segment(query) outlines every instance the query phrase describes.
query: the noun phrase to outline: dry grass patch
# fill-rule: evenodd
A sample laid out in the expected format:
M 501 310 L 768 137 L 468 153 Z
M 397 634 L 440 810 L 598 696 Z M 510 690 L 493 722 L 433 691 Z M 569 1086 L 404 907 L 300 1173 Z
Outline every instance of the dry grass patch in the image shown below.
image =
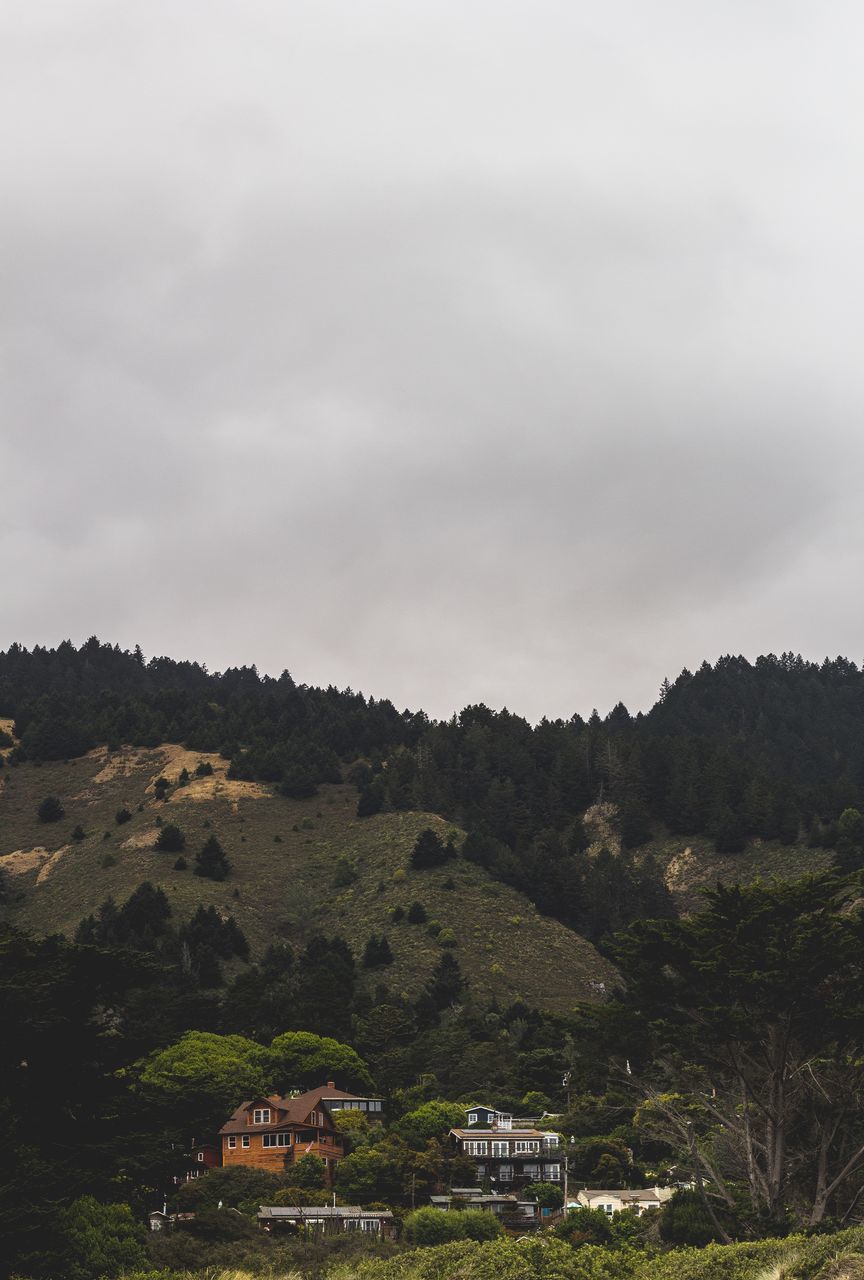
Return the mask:
M 41 867 L 50 859 L 52 855 L 47 849 L 41 846 L 28 850 L 17 850 L 0 857 L 0 869 L 11 875 L 22 875 Z

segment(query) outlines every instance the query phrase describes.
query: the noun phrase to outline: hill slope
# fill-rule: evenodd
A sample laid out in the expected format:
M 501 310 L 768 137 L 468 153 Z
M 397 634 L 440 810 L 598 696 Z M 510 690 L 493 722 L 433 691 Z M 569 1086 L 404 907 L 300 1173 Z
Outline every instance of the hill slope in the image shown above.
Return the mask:
M 491 878 L 484 870 L 459 858 L 436 870 L 411 871 L 409 855 L 419 831 L 431 826 L 444 835 L 456 829 L 433 814 L 404 811 L 357 819 L 355 788 L 326 784 L 309 800 L 289 800 L 262 783 L 227 779 L 224 759 L 167 744 L 157 748 L 97 749 L 75 760 L 6 767 L 0 775 L 0 866 L 9 873 L 12 922 L 38 933 L 73 933 L 79 921 L 110 895 L 120 903 L 146 878 L 164 888 L 178 921 L 190 916 L 200 902 L 234 914 L 256 954 L 280 937 L 298 946 L 316 932 L 345 937 L 359 959 L 369 934 L 386 931 L 395 957 L 391 969 L 375 971 L 367 978 L 416 995 L 443 951 L 426 927 L 391 922 L 389 909 L 421 901 L 429 916 L 456 934 L 455 953 L 475 995 L 507 1004 L 518 996 L 538 1007 L 565 1013 L 579 1000 L 598 998 L 615 973 L 592 945 L 556 921 L 540 915 L 523 895 Z M 211 832 L 217 835 L 233 864 L 232 876 L 221 884 L 192 875 L 192 858 Z M 173 870 L 175 855 L 154 851 L 158 818 L 178 824 L 186 835 L 189 870 Z M 60 797 L 66 816 L 48 825 L 37 820 L 38 804 L 49 793 Z M 356 878 L 350 884 L 336 884 L 339 859 L 352 863 Z M 166 800 L 157 800 L 153 782 L 163 775 L 173 784 Z M 122 806 L 132 812 L 131 820 L 118 826 L 114 816 Z M 213 767 L 210 777 L 193 776 L 201 760 Z M 175 786 L 183 767 L 193 775 L 186 786 Z M 88 834 L 76 842 L 70 834 L 79 823 Z

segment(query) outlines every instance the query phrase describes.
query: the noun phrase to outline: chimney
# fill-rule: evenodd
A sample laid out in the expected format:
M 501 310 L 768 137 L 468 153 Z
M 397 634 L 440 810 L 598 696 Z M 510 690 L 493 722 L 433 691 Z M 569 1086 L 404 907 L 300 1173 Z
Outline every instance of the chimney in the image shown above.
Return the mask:
M 326 1087 L 331 1090 L 336 1088 L 335 1082 L 333 1081 L 328 1081 Z

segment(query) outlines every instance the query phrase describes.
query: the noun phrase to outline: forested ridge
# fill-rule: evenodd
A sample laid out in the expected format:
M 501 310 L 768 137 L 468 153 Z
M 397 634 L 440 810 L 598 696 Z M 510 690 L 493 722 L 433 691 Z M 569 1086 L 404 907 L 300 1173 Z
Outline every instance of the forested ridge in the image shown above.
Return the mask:
M 0 655 L 0 714 L 13 718 L 19 740 L 10 761 L 65 759 L 104 743 L 111 747 L 180 742 L 195 751 L 220 753 L 231 762 L 228 776 L 271 783 L 288 796 L 309 796 L 322 783 L 350 779 L 357 787 L 359 814 L 416 809 L 440 814 L 470 832 L 462 854 L 531 897 L 540 909 L 594 939 L 632 918 L 669 914 L 671 906 L 652 858 L 631 856 L 660 830 L 676 836 L 709 838 L 721 854 L 736 853 L 752 838 L 834 848 L 843 811 L 864 809 L 864 672 L 844 657 L 816 664 L 790 654 L 757 658 L 727 657 L 662 683 L 659 699 L 649 713 L 632 716 L 620 702 L 606 715 L 541 721 L 537 726 L 512 713 L 474 704 L 445 722 L 355 692 L 297 684 L 287 671 L 275 679 L 247 666 L 213 674 L 199 664 L 121 650 L 93 638 L 78 648 L 66 641 L 55 649 L 11 647 Z M 604 853 L 608 868 L 583 858 L 589 839 L 583 819 L 586 809 L 602 800 L 612 805 L 620 851 Z

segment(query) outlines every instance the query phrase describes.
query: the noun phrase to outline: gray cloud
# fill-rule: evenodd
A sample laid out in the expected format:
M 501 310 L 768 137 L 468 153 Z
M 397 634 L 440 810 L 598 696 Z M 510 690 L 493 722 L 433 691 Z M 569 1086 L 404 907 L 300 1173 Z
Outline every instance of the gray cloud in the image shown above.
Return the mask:
M 811 656 L 864 651 L 857 585 L 863 566 L 861 379 L 864 92 L 856 62 L 864 17 L 851 3 L 818 12 L 811 4 L 557 3 L 310 0 L 127 5 L 87 0 L 18 1 L 0 13 L 0 144 L 6 196 L 0 209 L 2 389 L 0 545 L 5 569 L 0 642 L 46 643 L 91 633 L 219 666 L 245 661 L 310 682 L 341 683 L 441 715 L 478 699 L 535 717 L 651 703 L 661 678 L 723 652 L 799 649 Z

